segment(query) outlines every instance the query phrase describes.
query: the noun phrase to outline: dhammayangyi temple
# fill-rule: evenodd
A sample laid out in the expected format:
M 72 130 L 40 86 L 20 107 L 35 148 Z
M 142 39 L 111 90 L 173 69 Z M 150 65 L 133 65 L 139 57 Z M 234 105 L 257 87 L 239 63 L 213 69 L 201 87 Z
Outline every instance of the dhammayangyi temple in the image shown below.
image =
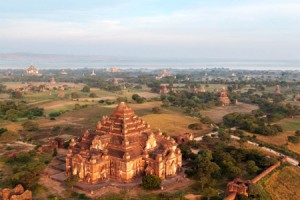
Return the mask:
M 80 181 L 92 184 L 98 183 L 104 180 L 113 179 L 124 182 L 130 182 L 139 177 L 149 174 L 155 175 L 163 179 L 175 175 L 181 170 L 182 162 L 182 154 L 174 139 L 161 133 L 160 131 L 153 131 L 150 127 L 144 120 L 137 116 L 129 106 L 122 102 L 117 107 L 111 116 L 104 116 L 101 122 L 98 122 L 95 130 L 88 130 L 78 139 L 71 140 L 66 159 L 66 176 L 79 175 Z

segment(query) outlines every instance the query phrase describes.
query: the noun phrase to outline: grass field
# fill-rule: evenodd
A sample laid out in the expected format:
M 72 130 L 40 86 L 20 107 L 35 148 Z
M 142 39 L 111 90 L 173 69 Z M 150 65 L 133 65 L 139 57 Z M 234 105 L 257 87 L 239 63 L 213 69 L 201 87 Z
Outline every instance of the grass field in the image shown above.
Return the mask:
M 283 169 L 272 174 L 263 184 L 265 189 L 273 200 L 296 200 L 300 199 L 300 169 L 296 167 L 292 166 L 287 166 L 289 167 L 284 167 Z
M 68 100 L 59 100 L 57 101 L 47 102 L 47 103 L 37 106 L 43 108 L 44 108 L 46 114 L 47 114 L 54 111 L 60 111 L 73 110 L 75 106 L 75 104 L 83 105 L 87 105 L 94 104 L 93 102 L 83 102 Z
M 143 104 L 128 104 L 134 111 L 137 115 L 142 117 L 153 129 L 159 129 L 163 132 L 167 132 L 169 135 L 174 136 L 186 132 L 200 132 L 198 131 L 193 131 L 187 128 L 189 124 L 198 122 L 198 120 L 188 116 L 186 116 L 182 113 L 168 108 L 162 108 L 162 114 L 152 114 L 152 108 L 156 106 L 160 106 L 162 102 L 147 102 Z M 96 126 L 97 121 L 101 120 L 103 115 L 111 115 L 117 104 L 107 106 L 105 105 L 96 104 L 94 105 L 90 105 L 86 108 L 75 110 L 65 113 L 60 116 L 56 118 L 56 120 L 43 119 L 37 120 L 41 128 L 50 128 L 55 126 L 59 126 L 63 127 L 69 125 L 73 126 L 77 129 L 84 131 L 86 129 L 92 128 Z M 206 128 L 204 125 L 204 129 Z M 77 135 L 78 133 L 74 134 Z
M 280 121 L 277 123 L 279 124 L 283 127 L 284 131 L 291 131 L 300 130 L 300 118 L 298 115 L 297 117 L 291 118 L 287 118 Z
M 202 115 L 210 117 L 215 123 L 217 123 L 221 122 L 224 115 L 235 112 L 244 113 L 248 113 L 254 110 L 258 109 L 259 108 L 255 105 L 248 104 L 242 103 L 237 104 L 239 105 L 235 105 L 220 107 L 215 107 L 214 109 L 202 111 L 200 112 Z
M 181 114 L 177 114 L 173 113 L 175 114 L 152 114 L 146 115 L 142 117 L 151 127 L 155 129 L 159 129 L 163 132 L 167 132 L 166 133 L 171 136 L 176 136 L 180 134 L 180 133 L 191 132 L 196 132 L 189 129 L 188 130 L 188 125 L 192 123 L 196 123 L 199 122 L 199 121 L 191 117 L 185 116 Z

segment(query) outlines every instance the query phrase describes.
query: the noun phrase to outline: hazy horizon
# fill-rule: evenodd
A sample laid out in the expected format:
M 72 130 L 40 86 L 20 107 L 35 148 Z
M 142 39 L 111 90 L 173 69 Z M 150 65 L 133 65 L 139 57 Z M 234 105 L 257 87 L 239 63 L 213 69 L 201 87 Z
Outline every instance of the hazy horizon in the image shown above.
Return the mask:
M 160 1 L 156 0 L 147 0 L 143 1 L 133 0 L 122 1 L 118 0 L 93 0 L 85 1 L 67 0 L 63 1 L 55 0 L 0 1 L 0 42 L 1 46 L 0 53 L 13 53 L 17 52 L 66 55 L 110 56 L 120 58 L 167 59 L 172 60 L 202 60 L 215 58 L 222 60 L 262 60 L 279 60 L 282 67 L 286 66 L 282 61 L 292 62 L 299 59 L 300 45 L 300 2 L 295 0 L 249 0 L 239 1 L 205 0 L 201 1 L 191 0 L 187 1 L 173 0 Z M 279 64 L 273 63 L 275 67 Z
M 144 58 L 104 56 L 71 55 L 45 54 L 19 53 L 13 54 L 0 54 L 0 69 L 25 69 L 30 65 L 34 65 L 41 69 L 85 68 L 102 68 L 114 66 L 122 68 L 151 68 L 155 69 L 162 68 L 175 68 L 180 69 L 189 68 L 193 68 L 197 69 L 202 68 L 223 68 L 236 69 L 259 70 L 299 70 L 300 60 L 270 60 L 238 59 L 203 58 L 196 58 L 192 59 L 178 58 L 174 59 L 170 58 Z

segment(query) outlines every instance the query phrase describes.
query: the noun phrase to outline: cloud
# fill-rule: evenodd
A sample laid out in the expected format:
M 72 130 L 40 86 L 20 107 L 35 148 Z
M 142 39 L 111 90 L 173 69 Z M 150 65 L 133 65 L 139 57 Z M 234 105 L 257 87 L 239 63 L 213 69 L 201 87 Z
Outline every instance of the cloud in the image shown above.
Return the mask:
M 24 44 L 31 43 L 38 47 L 40 45 L 39 49 L 47 48 L 57 52 L 67 49 L 70 45 L 79 47 L 72 50 L 84 53 L 86 51 L 96 51 L 100 54 L 105 53 L 106 49 L 113 53 L 122 50 L 124 54 L 131 53 L 140 53 L 143 47 L 143 51 L 159 55 L 170 55 L 189 54 L 197 56 L 200 52 L 203 56 L 220 56 L 238 53 L 240 55 L 250 53 L 261 57 L 260 53 L 256 54 L 255 49 L 260 48 L 264 55 L 272 56 L 270 52 L 285 56 L 298 49 L 300 45 L 300 27 L 296 25 L 300 23 L 300 2 L 294 1 L 246 1 L 246 3 L 218 5 L 205 4 L 183 9 L 175 9 L 166 13 L 144 14 L 137 14 L 133 15 L 124 13 L 112 14 L 104 9 L 94 8 L 86 10 L 59 10 L 48 13 L 40 18 L 30 17 L 24 18 L 8 17 L 0 20 L 0 40 L 7 45 L 12 44 L 16 41 L 23 41 Z M 116 4 L 118 12 L 128 8 L 131 4 Z M 113 7 L 107 10 L 114 10 Z

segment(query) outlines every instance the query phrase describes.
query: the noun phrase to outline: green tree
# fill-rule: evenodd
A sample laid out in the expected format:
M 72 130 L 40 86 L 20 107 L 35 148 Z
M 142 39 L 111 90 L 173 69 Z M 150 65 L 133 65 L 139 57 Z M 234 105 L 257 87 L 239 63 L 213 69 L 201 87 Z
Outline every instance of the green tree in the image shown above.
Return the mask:
M 94 93 L 90 93 L 89 97 L 94 98 L 96 98 L 98 96 Z
M 142 186 L 146 189 L 159 189 L 161 185 L 161 179 L 157 176 L 149 174 L 147 174 L 147 175 L 143 177 L 142 182 Z
M 288 141 L 294 144 L 298 144 L 300 142 L 300 138 L 297 136 L 288 136 Z
M 255 161 L 251 160 L 247 161 L 247 163 L 246 168 L 249 174 L 256 174 L 260 169 L 261 168 L 257 167 Z
M 84 92 L 90 92 L 90 87 L 88 86 L 84 86 L 81 91 Z
M 6 115 L 6 119 L 12 121 L 16 121 L 18 117 L 18 111 L 14 109 L 10 109 L 5 113 Z
M 75 92 L 72 92 L 71 94 L 71 98 L 74 99 L 75 99 L 79 98 L 79 94 Z
M 64 182 L 64 183 L 67 188 L 71 188 L 79 181 L 79 177 L 76 175 L 71 175 L 73 176 L 69 176 Z
M 37 122 L 31 121 L 30 120 L 25 122 L 21 125 L 23 126 L 25 130 L 30 131 L 37 131 L 39 128 L 39 126 Z
M 152 110 L 152 112 L 156 114 L 160 114 L 162 111 L 160 107 L 153 107 Z
M 202 130 L 202 123 L 192 123 L 194 124 L 189 124 L 188 127 L 189 129 L 194 130 Z
M 59 154 L 58 153 L 57 148 L 54 148 L 52 156 L 55 157 Z

